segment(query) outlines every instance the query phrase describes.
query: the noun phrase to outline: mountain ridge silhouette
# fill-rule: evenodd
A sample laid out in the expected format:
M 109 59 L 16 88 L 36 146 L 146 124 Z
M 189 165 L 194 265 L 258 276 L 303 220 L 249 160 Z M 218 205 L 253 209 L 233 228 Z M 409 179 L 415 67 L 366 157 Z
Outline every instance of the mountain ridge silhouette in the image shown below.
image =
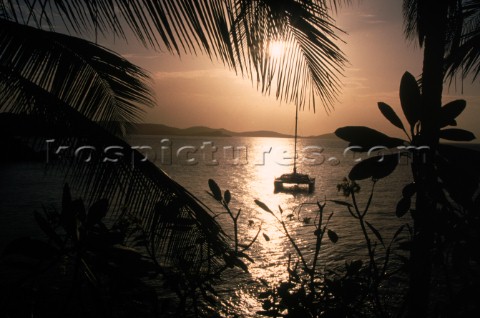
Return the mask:
M 293 138 L 294 134 L 285 134 L 273 131 L 265 130 L 248 131 L 238 132 L 233 131 L 223 128 L 213 128 L 199 125 L 186 128 L 178 128 L 162 124 L 142 123 L 134 123 L 131 128 L 127 130 L 127 134 L 142 135 L 166 135 L 189 136 L 206 136 L 229 137 L 263 137 L 286 138 Z M 338 138 L 332 133 L 307 136 L 298 136 L 301 138 Z

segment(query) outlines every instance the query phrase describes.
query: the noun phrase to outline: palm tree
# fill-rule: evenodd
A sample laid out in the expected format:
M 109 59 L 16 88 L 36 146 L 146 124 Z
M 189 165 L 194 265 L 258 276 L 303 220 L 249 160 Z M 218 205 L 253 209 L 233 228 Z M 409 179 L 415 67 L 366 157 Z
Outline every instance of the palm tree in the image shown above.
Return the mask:
M 409 118 L 415 123 L 417 121 L 420 128 L 420 140 L 414 142 L 424 145 L 428 145 L 431 149 L 429 160 L 425 163 L 415 162 L 412 166 L 415 170 L 417 186 L 416 209 L 417 213 L 414 220 L 415 234 L 413 240 L 411 255 L 412 270 L 410 280 L 409 311 L 411 317 L 427 316 L 431 274 L 432 256 L 432 247 L 435 230 L 432 220 L 436 219 L 436 196 L 433 189 L 438 177 L 434 164 L 434 155 L 438 147 L 441 124 L 442 93 L 445 80 L 452 77 L 461 72 L 460 76 L 464 79 L 472 72 L 475 80 L 479 72 L 480 64 L 479 36 L 480 32 L 479 24 L 480 4 L 479 0 L 470 0 L 466 1 L 458 0 L 439 1 L 417 0 L 404 0 L 404 10 L 405 32 L 407 38 L 418 39 L 419 44 L 424 50 L 423 69 L 421 77 L 421 94 L 422 102 L 414 112 L 416 118 Z
M 423 106 L 419 119 L 422 123 L 423 132 L 426 139 L 433 144 L 438 143 L 438 112 L 441 106 L 441 100 L 445 79 L 451 79 L 459 73 L 462 79 L 466 79 L 472 72 L 474 81 L 480 69 L 479 35 L 480 31 L 479 17 L 480 11 L 480 0 L 450 0 L 439 3 L 435 1 L 423 0 L 404 0 L 403 6 L 405 27 L 404 31 L 407 38 L 411 40 L 417 39 L 420 46 L 424 48 L 423 68 L 421 79 L 422 86 Z
M 140 106 L 155 104 L 148 86 L 148 77 L 145 72 L 114 53 L 83 38 L 114 36 L 125 39 L 130 32 L 143 44 L 154 49 L 165 49 L 177 55 L 204 53 L 223 62 L 229 68 L 252 79 L 263 93 L 270 93 L 274 79 L 277 98 L 294 102 L 298 106 L 314 106 L 319 99 L 328 110 L 340 86 L 339 76 L 346 59 L 334 42 L 338 39 L 330 14 L 337 4 L 349 2 L 319 0 L 305 1 L 283 0 L 236 1 L 232 0 L 202 1 L 171 0 L 161 1 L 93 1 L 85 0 L 63 1 L 25 1 L 0 1 L 0 111 L 16 115 L 9 118 L 14 136 L 30 132 L 29 144 L 44 143 L 46 138 L 75 149 L 86 144 L 100 150 L 114 144 L 123 150 L 130 147 L 119 136 L 127 124 L 140 118 Z M 230 253 L 225 235 L 206 207 L 185 189 L 148 161 L 132 166 L 131 157 L 117 155 L 115 164 L 105 164 L 104 158 L 96 158 L 86 166 L 74 154 L 67 160 L 61 160 L 63 170 L 74 182 L 77 192 L 92 202 L 107 196 L 117 206 L 139 218 L 153 247 L 154 254 L 161 264 L 175 266 L 188 264 L 187 269 L 193 272 L 210 269 L 229 260 Z M 285 54 L 279 60 L 269 56 L 267 48 L 271 41 L 287 42 Z M 133 158 L 142 159 L 141 153 L 133 151 Z M 27 123 L 35 125 L 27 128 Z
M 443 128 L 457 125 L 455 119 L 464 109 L 467 103 L 463 100 L 457 100 L 442 106 L 443 84 L 458 74 L 464 79 L 471 75 L 476 79 L 478 74 L 480 51 L 478 46 L 480 1 L 447 0 L 443 1 L 415 0 L 403 0 L 405 34 L 408 39 L 417 39 L 424 52 L 422 73 L 419 82 L 408 72 L 402 77 L 400 88 L 400 103 L 410 128 L 408 132 L 400 119 L 391 107 L 381 102 L 377 105 L 387 120 L 406 134 L 408 141 L 389 137 L 375 130 L 365 127 L 351 126 L 340 128 L 336 131 L 337 136 L 356 145 L 360 144 L 366 149 L 379 144 L 395 147 L 410 143 L 415 149 L 428 148 L 428 153 L 413 152 L 411 168 L 414 182 L 404 188 L 396 211 L 399 218 L 410 210 L 413 222 L 412 241 L 410 245 L 410 257 L 408 265 L 409 281 L 409 290 L 406 303 L 409 317 L 428 317 L 431 304 L 433 252 L 444 257 L 443 269 L 448 282 L 452 272 L 448 266 L 457 261 L 442 254 L 448 254 L 446 246 L 454 250 L 475 236 L 470 233 L 479 231 L 474 222 L 478 208 L 478 187 L 480 177 L 477 173 L 479 153 L 476 151 L 438 143 L 440 138 L 455 141 L 471 141 L 476 137 L 470 132 L 460 129 Z M 371 158 L 353 168 L 349 177 L 354 180 L 370 177 L 375 179 L 390 174 L 398 163 L 395 158 L 381 167 L 376 166 L 378 158 Z M 454 298 L 453 284 L 446 283 L 452 307 L 459 304 Z M 476 301 L 466 297 L 462 297 L 465 312 L 471 309 L 470 305 Z M 476 284 L 468 277 L 464 284 L 456 284 L 461 289 Z M 415 193 L 415 208 L 410 209 L 411 199 Z M 473 253 L 464 257 L 476 258 Z M 463 234 L 467 227 L 469 234 Z M 355 174 L 361 170 L 362 176 Z M 460 308 L 449 308 L 453 311 Z

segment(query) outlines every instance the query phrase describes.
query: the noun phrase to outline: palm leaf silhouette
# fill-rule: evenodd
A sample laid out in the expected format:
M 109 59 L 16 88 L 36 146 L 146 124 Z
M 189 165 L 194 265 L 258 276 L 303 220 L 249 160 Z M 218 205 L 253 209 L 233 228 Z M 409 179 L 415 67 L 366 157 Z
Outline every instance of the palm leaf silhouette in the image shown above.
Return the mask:
M 469 74 L 473 74 L 473 81 L 475 81 L 480 72 L 480 0 L 470 0 L 464 2 L 461 8 L 461 12 L 462 16 L 459 22 L 461 25 L 461 32 L 458 33 L 455 39 L 455 45 L 452 49 L 446 61 L 447 67 L 447 75 L 452 79 L 458 72 L 464 80 Z
M 480 0 L 456 0 L 448 2 L 447 35 L 445 46 L 446 50 L 445 63 L 445 77 L 452 79 L 456 74 L 460 74 L 461 78 L 465 79 L 469 74 L 473 75 L 473 80 L 476 79 L 480 71 Z M 407 38 L 411 40 L 418 39 L 420 46 L 424 46 L 425 31 L 431 21 L 426 18 L 428 12 L 432 10 L 427 1 L 417 0 L 403 0 L 404 32 Z
M 29 80 L 48 91 L 91 120 L 110 124 L 111 130 L 120 133 L 119 128 L 130 122 L 139 120 L 141 112 L 140 106 L 154 106 L 154 101 L 146 81 L 148 77 L 142 70 L 121 57 L 106 49 L 82 39 L 53 32 L 44 31 L 4 20 L 0 20 L 1 65 Z M 5 111 L 17 111 L 15 107 L 25 107 L 20 103 L 11 105 Z M 112 124 L 120 124 L 120 127 L 111 127 Z
M 258 88 L 264 93 L 269 93 L 274 85 L 277 98 L 292 102 L 299 106 L 309 105 L 314 108 L 317 100 L 321 101 L 327 110 L 333 103 L 340 87 L 340 78 L 346 59 L 336 44 L 339 39 L 334 32 L 338 31 L 329 14 L 341 4 L 351 2 L 351 0 L 311 0 L 307 1 L 287 0 L 278 1 L 266 0 L 175 0 L 153 1 L 142 0 L 122 1 L 103 0 L 95 1 L 75 0 L 69 1 L 47 0 L 39 2 L 34 1 L 27 6 L 20 2 L 6 1 L 0 9 L 6 18 L 19 24 L 32 24 L 39 28 L 46 26 L 52 30 L 77 34 L 97 38 L 99 34 L 126 38 L 130 32 L 145 46 L 178 54 L 194 54 L 203 53 L 222 62 L 228 67 L 258 83 Z M 271 41 L 284 41 L 287 45 L 280 59 L 269 56 L 267 48 Z
M 349 1 L 314 0 L 299 2 L 295 0 L 274 1 L 270 0 L 172 0 L 156 1 L 138 0 L 126 1 L 46 0 L 42 1 L 0 1 L 0 111 L 19 115 L 11 117 L 12 133 L 31 133 L 30 144 L 44 146 L 46 138 L 54 139 L 57 144 L 69 145 L 73 149 L 86 144 L 99 151 L 114 144 L 119 149 L 129 149 L 129 145 L 116 136 L 124 131 L 125 125 L 140 118 L 139 105 L 154 105 L 145 72 L 114 53 L 89 41 L 63 34 L 72 34 L 97 40 L 98 36 L 112 36 L 127 39 L 130 33 L 145 46 L 178 54 L 205 53 L 240 74 L 250 77 L 262 92 L 269 94 L 275 83 L 277 98 L 315 107 L 315 101 L 319 98 L 328 110 L 339 87 L 339 78 L 345 59 L 336 45 L 336 30 L 329 16 L 330 8 Z M 80 194 L 92 202 L 102 197 L 110 198 L 113 205 L 137 216 L 148 234 L 156 255 L 166 263 L 179 264 L 196 271 L 222 263 L 222 258 L 228 251 L 225 236 L 206 208 L 187 191 L 150 163 L 138 160 L 132 166 L 132 158 L 141 160 L 142 156 L 138 151 L 132 151 L 130 156 L 116 156 L 116 163 L 106 162 L 100 157 L 95 157 L 87 164 L 73 153 L 61 160 L 61 166 L 74 181 Z M 275 40 L 287 43 L 284 54 L 278 59 L 266 54 L 268 45 Z
M 237 16 L 232 33 L 234 38 L 238 38 L 240 43 L 235 49 L 236 58 L 240 66 L 246 66 L 246 72 L 257 78 L 260 90 L 264 93 L 269 93 L 276 78 L 276 97 L 298 105 L 308 105 L 315 108 L 315 97 L 319 97 L 324 107 L 328 110 L 335 100 L 335 96 L 340 86 L 340 80 L 338 76 L 342 71 L 345 58 L 335 43 L 338 38 L 335 34 L 338 29 L 334 26 L 323 1 L 312 1 L 305 3 L 294 1 L 244 1 L 238 9 Z M 268 48 L 273 41 L 279 41 L 284 43 L 284 52 L 278 57 L 270 56 Z
M 132 166 L 132 158 L 144 158 L 139 152 L 131 149 L 127 143 L 107 130 L 111 128 L 118 133 L 118 126 L 106 125 L 105 129 L 93 121 L 98 121 L 107 123 L 130 120 L 138 115 L 134 110 L 139 99 L 147 104 L 152 104 L 145 80 L 146 74 L 117 55 L 91 43 L 68 36 L 35 29 L 5 21 L 1 21 L 0 40 L 2 44 L 0 74 L 0 111 L 18 115 L 10 118 L 13 135 L 31 135 L 30 141 L 33 146 L 44 144 L 46 138 L 53 139 L 59 144 L 68 145 L 72 150 L 85 145 L 101 150 L 112 145 L 129 151 L 129 156 L 117 156 L 115 162 L 105 162 L 104 158 L 95 156 L 88 163 L 72 153 L 63 157 L 59 165 L 76 185 L 77 191 L 91 202 L 107 196 L 118 213 L 128 212 L 139 219 L 151 242 L 156 256 L 163 264 L 190 264 L 189 269 L 195 271 L 212 266 L 211 262 L 219 264 L 220 258 L 227 250 L 224 235 L 219 226 L 211 217 L 207 208 L 185 189 L 148 161 L 139 160 Z M 72 57 L 75 65 L 68 67 L 68 74 L 64 74 L 65 68 L 72 63 Z M 35 54 L 24 54 L 23 49 L 29 51 Z M 39 67 L 44 67 L 45 71 L 39 72 Z

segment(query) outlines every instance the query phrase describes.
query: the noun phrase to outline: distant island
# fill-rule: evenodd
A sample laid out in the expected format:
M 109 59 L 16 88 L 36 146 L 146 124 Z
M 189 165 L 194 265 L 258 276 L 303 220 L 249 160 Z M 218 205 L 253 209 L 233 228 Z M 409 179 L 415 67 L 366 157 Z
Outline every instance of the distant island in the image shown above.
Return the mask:
M 266 130 L 241 132 L 236 132 L 221 128 L 217 129 L 203 126 L 197 126 L 186 128 L 178 128 L 160 124 L 139 123 L 135 123 L 127 130 L 127 134 L 142 135 L 159 135 L 192 136 L 221 137 L 263 137 L 286 138 L 292 138 L 295 136 Z M 301 138 L 338 138 L 332 133 L 313 136 L 298 136 Z

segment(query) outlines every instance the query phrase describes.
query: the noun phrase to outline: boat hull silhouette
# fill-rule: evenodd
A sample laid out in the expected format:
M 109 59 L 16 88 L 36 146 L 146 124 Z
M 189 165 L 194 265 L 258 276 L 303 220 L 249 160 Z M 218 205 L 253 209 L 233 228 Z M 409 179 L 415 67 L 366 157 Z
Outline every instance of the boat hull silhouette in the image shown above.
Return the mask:
M 315 179 L 306 174 L 296 173 L 298 172 L 289 173 L 283 174 L 279 177 L 275 178 L 274 183 L 274 191 L 279 192 L 289 190 L 297 190 L 301 188 L 301 186 L 306 186 L 308 192 L 313 194 L 315 187 Z

